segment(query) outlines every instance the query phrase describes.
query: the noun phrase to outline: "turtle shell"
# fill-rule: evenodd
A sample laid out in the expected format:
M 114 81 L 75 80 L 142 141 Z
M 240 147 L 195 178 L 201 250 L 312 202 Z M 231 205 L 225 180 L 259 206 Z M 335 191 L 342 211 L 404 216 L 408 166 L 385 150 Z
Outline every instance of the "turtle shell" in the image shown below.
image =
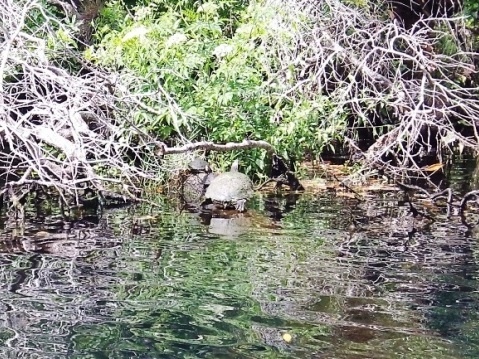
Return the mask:
M 239 172 L 226 172 L 219 175 L 212 180 L 205 193 L 205 197 L 215 202 L 220 202 L 226 204 L 230 203 L 234 204 L 238 201 L 250 198 L 253 194 L 253 184 L 247 175 Z

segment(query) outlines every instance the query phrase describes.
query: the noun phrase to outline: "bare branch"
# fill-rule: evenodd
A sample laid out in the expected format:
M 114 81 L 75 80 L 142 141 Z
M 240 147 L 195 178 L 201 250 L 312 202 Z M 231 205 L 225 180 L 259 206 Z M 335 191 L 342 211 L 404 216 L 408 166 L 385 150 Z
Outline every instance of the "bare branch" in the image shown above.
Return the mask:
M 319 120 L 323 128 L 335 123 L 338 111 L 348 112 L 351 120 L 347 129 L 350 138 L 361 128 L 369 128 L 377 137 L 376 143 L 371 146 L 363 158 L 366 167 L 379 167 L 392 176 L 412 173 L 425 176 L 420 164 L 424 156 L 435 155 L 441 162 L 443 154 L 451 151 L 455 148 L 477 151 L 479 140 L 477 128 L 477 119 L 479 115 L 479 88 L 466 86 L 466 81 L 461 86 L 460 79 L 467 80 L 476 72 L 474 59 L 477 55 L 468 49 L 460 39 L 459 32 L 465 33 L 464 19 L 460 17 L 446 18 L 434 17 L 422 18 L 407 28 L 388 18 L 380 18 L 383 11 L 370 2 L 361 9 L 339 0 L 299 0 L 287 2 L 276 0 L 267 0 L 268 7 L 275 9 L 275 16 L 270 20 L 273 31 L 264 36 L 262 43 L 266 50 L 279 55 L 272 64 L 265 63 L 266 70 L 270 75 L 269 85 L 275 93 L 291 102 L 304 98 L 316 98 L 320 95 L 327 96 L 337 109 Z M 443 52 L 446 47 L 455 49 L 447 53 Z M 462 127 L 467 131 L 457 131 Z
M 136 109 L 136 105 L 121 102 L 121 98 L 128 98 L 133 96 L 127 86 L 116 86 L 109 74 L 97 68 L 85 68 L 82 76 L 74 76 L 55 64 L 57 53 L 47 52 L 44 39 L 47 33 L 53 41 L 58 41 L 52 23 L 60 27 L 68 34 L 71 30 L 54 19 L 37 0 L 6 0 L 0 11 L 0 22 L 3 32 L 0 41 L 0 165 L 3 169 L 3 179 L 7 187 L 34 185 L 56 188 L 60 194 L 78 199 L 77 192 L 88 187 L 98 191 L 105 191 L 113 186 L 118 191 L 126 194 L 135 193 L 141 179 L 158 179 L 158 170 L 161 166 L 161 161 L 147 143 L 142 141 L 145 136 L 138 137 L 138 132 L 118 120 L 123 117 L 128 118 Z M 149 158 L 148 169 L 130 165 L 132 152 L 140 154 Z M 82 62 L 79 55 L 65 47 L 62 51 L 63 61 Z M 47 21 L 27 26 L 34 11 Z
M 266 141 L 250 140 L 245 140 L 239 143 L 234 143 L 218 144 L 211 142 L 202 142 L 192 143 L 182 146 L 178 147 L 164 148 L 164 154 L 176 154 L 188 152 L 198 150 L 211 150 L 221 152 L 243 149 L 261 148 L 267 150 L 267 152 L 271 154 L 275 152 L 275 148 Z

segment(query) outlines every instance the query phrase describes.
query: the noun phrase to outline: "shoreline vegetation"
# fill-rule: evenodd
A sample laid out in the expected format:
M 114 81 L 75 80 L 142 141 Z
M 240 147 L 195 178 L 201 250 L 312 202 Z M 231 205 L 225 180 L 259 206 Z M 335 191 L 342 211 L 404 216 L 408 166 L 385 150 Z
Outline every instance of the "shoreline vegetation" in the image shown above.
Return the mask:
M 429 2 L 428 8 L 398 7 L 394 3 L 354 0 L 312 0 L 212 1 L 200 4 L 194 1 L 119 1 L 7 0 L 0 10 L 0 159 L 3 202 L 17 208 L 33 197 L 38 199 L 53 191 L 65 207 L 78 206 L 92 198 L 134 201 L 142 198 L 151 183 L 168 183 L 194 155 L 205 155 L 221 172 L 239 157 L 245 173 L 261 182 L 267 179 L 273 154 L 278 154 L 301 173 L 301 163 L 339 152 L 347 155 L 362 180 L 386 178 L 404 191 L 425 191 L 431 199 L 440 193 L 451 203 L 459 201 L 461 211 L 477 192 L 455 199 L 430 176 L 443 170 L 456 152 L 476 156 L 478 146 L 479 90 L 477 83 L 477 3 L 471 1 L 455 6 L 446 0 Z

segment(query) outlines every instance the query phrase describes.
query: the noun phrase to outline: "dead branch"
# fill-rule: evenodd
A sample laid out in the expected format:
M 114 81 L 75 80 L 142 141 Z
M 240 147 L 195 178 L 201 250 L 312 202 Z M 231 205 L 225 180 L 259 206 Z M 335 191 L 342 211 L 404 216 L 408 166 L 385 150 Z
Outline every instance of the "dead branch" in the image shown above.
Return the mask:
M 478 190 L 474 190 L 465 194 L 462 199 L 460 203 L 460 206 L 461 212 L 465 211 L 465 210 L 467 206 L 467 202 L 474 198 L 477 200 L 479 197 L 479 192 Z
M 133 199 L 142 179 L 159 179 L 157 174 L 161 168 L 161 161 L 150 147 L 146 138 L 138 135 L 138 131 L 124 124 L 120 119 L 131 116 L 137 105 L 121 99 L 140 97 L 132 94 L 128 87 L 115 82 L 107 72 L 93 67 L 85 67 L 81 76 L 71 75 L 57 64 L 58 57 L 62 57 L 61 61 L 82 62 L 80 56 L 62 45 L 52 24 L 63 29 L 65 33 L 73 33 L 71 29 L 60 23 L 36 0 L 6 0 L 0 9 L 0 21 L 2 32 L 0 44 L 0 165 L 3 170 L 0 179 L 5 188 L 36 185 L 53 188 L 66 199 L 70 197 L 78 200 L 78 193 L 86 188 L 105 193 L 112 190 Z M 149 158 L 148 167 L 142 168 L 130 164 L 132 152 Z M 62 54 L 46 50 L 44 38 L 48 35 Z M 46 21 L 39 22 L 34 35 L 30 30 L 33 13 Z
M 460 17 L 424 17 L 406 28 L 401 24 L 386 17 L 379 17 L 385 12 L 370 3 L 366 7 L 358 8 L 337 0 L 299 0 L 288 2 L 269 0 L 267 4 L 279 14 L 270 21 L 275 30 L 273 34 L 264 38 L 262 44 L 269 49 L 274 48 L 279 57 L 280 66 L 270 66 L 270 85 L 288 101 L 322 95 L 326 96 L 338 109 L 321 119 L 321 126 L 326 128 L 337 123 L 336 117 L 341 111 L 349 113 L 351 120 L 347 129 L 354 142 L 358 140 L 356 130 L 362 128 L 371 129 L 371 133 L 376 133 L 376 141 L 360 160 L 367 167 L 379 168 L 391 177 L 399 177 L 409 174 L 426 177 L 421 161 L 425 156 L 434 155 L 442 163 L 444 155 L 458 149 L 476 151 L 479 146 L 479 135 L 477 129 L 477 119 L 479 115 L 479 88 L 466 86 L 467 81 L 460 82 L 475 73 L 474 60 L 475 54 L 463 42 L 459 33 L 465 34 L 464 19 Z M 445 42 L 456 51 L 445 54 L 443 50 Z M 285 46 L 285 36 L 290 38 L 289 46 Z M 466 130 L 458 132 L 458 126 Z
M 455 213 L 461 215 L 459 216 L 464 217 L 467 207 L 467 203 L 472 200 L 477 200 L 479 197 L 479 190 L 473 190 L 467 193 L 462 196 L 455 194 L 452 188 L 447 188 L 437 192 L 433 193 L 428 192 L 427 190 L 418 186 L 396 182 L 396 185 L 406 194 L 406 199 L 410 204 L 413 208 L 412 198 L 418 193 L 425 195 L 427 199 L 434 203 L 441 198 L 445 198 L 447 207 L 447 214 L 449 217 L 452 213 L 452 209 L 456 209 Z
M 194 151 L 197 150 L 208 150 L 222 152 L 243 149 L 261 148 L 267 150 L 268 154 L 273 154 L 275 151 L 274 147 L 266 141 L 258 140 L 245 140 L 238 143 L 234 142 L 223 144 L 218 144 L 211 142 L 200 142 L 187 144 L 179 147 L 171 147 L 169 148 L 165 146 L 163 150 L 163 154 L 176 154 Z

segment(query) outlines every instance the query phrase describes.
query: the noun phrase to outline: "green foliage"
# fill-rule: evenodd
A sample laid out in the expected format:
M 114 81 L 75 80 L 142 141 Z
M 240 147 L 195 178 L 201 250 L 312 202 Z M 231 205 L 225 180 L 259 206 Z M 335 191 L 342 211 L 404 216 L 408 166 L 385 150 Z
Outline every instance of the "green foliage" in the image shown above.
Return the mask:
M 343 0 L 344 3 L 358 8 L 367 8 L 370 4 L 369 0 Z
M 113 69 L 132 73 L 145 80 L 140 91 L 146 93 L 162 93 L 156 98 L 150 97 L 149 105 L 162 115 L 155 115 L 139 110 L 135 117 L 136 125 L 164 140 L 172 140 L 181 133 L 191 140 L 209 140 L 221 143 L 246 139 L 263 139 L 272 143 L 283 156 L 300 159 L 306 151 L 318 152 L 339 135 L 344 127 L 345 114 L 333 108 L 327 99 L 321 96 L 312 97 L 293 91 L 286 94 L 294 83 L 296 74 L 294 68 L 287 69 L 286 79 L 277 77 L 272 71 L 281 70 L 281 63 L 274 46 L 269 46 L 270 38 L 280 39 L 285 47 L 292 47 L 295 40 L 289 31 L 279 32 L 273 25 L 277 15 L 277 11 L 257 3 L 248 5 L 248 1 L 210 1 L 200 5 L 194 1 L 174 1 L 156 0 L 141 4 L 126 12 L 122 3 L 115 1 L 106 6 L 96 26 L 96 46 L 87 50 L 87 57 Z M 262 151 L 251 151 L 241 154 L 248 171 L 256 172 L 264 168 L 266 159 Z M 185 115 L 181 116 L 164 103 L 174 99 Z M 220 162 L 230 161 L 236 154 L 218 154 L 216 160 Z M 172 99 L 165 98 L 165 93 L 170 94 Z
M 464 12 L 467 17 L 468 15 L 468 21 L 469 25 L 477 28 L 477 22 L 479 18 L 479 0 L 467 0 L 465 1 L 464 2 Z

